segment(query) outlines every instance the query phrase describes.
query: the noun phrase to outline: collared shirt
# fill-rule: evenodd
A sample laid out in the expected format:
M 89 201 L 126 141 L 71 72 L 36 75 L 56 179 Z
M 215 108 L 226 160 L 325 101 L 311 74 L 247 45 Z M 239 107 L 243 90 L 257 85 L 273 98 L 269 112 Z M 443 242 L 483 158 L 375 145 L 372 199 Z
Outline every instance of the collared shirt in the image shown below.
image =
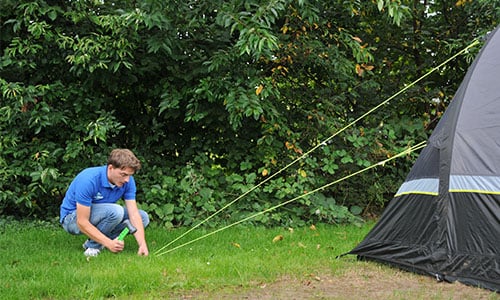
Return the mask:
M 93 204 L 106 203 L 116 203 L 119 199 L 130 200 L 135 200 L 136 194 L 136 187 L 134 178 L 130 175 L 130 180 L 121 187 L 111 185 L 107 177 L 107 165 L 104 166 L 92 167 L 83 170 L 76 176 L 70 185 L 66 193 L 60 208 L 60 221 L 61 224 L 65 216 L 75 211 L 77 203 L 89 207 Z

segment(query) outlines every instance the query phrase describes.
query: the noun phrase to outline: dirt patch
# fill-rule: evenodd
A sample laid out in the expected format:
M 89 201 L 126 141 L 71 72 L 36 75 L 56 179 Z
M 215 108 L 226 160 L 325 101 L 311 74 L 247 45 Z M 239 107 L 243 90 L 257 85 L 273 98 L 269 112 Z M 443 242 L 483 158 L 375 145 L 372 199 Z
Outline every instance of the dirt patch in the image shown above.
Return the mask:
M 485 299 L 492 300 L 500 300 L 500 294 L 487 290 L 469 286 L 459 283 L 453 283 L 439 282 L 431 277 L 419 275 L 395 269 L 389 272 L 385 271 L 381 272 L 376 264 L 357 269 L 350 269 L 340 274 L 307 274 L 302 279 L 288 278 L 282 278 L 272 283 L 259 283 L 249 288 L 234 289 L 208 293 L 196 293 L 179 297 L 181 299 L 247 299 L 251 300 L 284 299 L 361 299 L 365 300 L 372 299 L 416 299 L 479 300 Z
M 410 274 L 403 272 L 395 272 L 394 276 L 380 276 L 380 272 L 372 271 L 365 272 L 350 271 L 339 277 L 312 275 L 300 281 L 294 280 L 282 279 L 274 283 L 260 286 L 260 289 L 253 289 L 238 297 L 242 299 L 458 299 L 497 299 L 492 292 L 456 283 L 451 284 L 437 281 L 429 277 Z M 235 295 L 229 295 L 228 299 Z

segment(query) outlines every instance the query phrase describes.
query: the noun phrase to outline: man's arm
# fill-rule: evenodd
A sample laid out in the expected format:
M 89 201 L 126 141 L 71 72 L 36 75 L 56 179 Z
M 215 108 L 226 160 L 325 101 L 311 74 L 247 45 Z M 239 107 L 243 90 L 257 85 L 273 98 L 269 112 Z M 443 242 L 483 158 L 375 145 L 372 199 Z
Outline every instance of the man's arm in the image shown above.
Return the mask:
M 125 202 L 129 217 L 132 224 L 137 230 L 134 236 L 139 246 L 137 254 L 139 255 L 148 256 L 149 252 L 145 237 L 145 233 L 144 228 L 140 214 L 135 200 L 126 200 Z
M 77 214 L 77 224 L 81 232 L 91 239 L 99 243 L 104 246 L 112 252 L 116 253 L 122 251 L 124 247 L 124 242 L 116 239 L 112 240 L 106 236 L 92 224 L 90 222 L 90 214 L 91 208 L 77 203 L 76 216 Z

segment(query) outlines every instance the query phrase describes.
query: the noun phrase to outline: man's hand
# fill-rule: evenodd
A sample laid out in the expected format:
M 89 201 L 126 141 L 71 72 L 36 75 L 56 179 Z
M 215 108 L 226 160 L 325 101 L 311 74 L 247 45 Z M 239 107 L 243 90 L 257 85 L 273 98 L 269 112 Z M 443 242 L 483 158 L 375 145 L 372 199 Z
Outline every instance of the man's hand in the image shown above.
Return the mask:
M 115 240 L 111 240 L 106 247 L 109 250 L 114 253 L 117 253 L 123 251 L 124 247 L 124 241 L 121 241 L 117 239 L 113 239 Z
M 140 256 L 148 256 L 149 254 L 148 248 L 147 245 L 141 245 L 143 246 L 139 246 L 139 248 L 137 254 Z

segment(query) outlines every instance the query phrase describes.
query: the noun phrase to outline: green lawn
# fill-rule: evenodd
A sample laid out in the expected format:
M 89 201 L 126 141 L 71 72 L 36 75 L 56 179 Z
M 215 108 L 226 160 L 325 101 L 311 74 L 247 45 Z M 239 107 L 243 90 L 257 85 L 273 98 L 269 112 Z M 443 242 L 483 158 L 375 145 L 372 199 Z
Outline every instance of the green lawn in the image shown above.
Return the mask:
M 5 220 L 0 223 L 0 262 L 2 278 L 0 285 L 0 299 L 73 299 L 77 298 L 94 299 L 117 297 L 146 297 L 155 298 L 190 290 L 214 291 L 233 286 L 245 287 L 258 282 L 270 282 L 283 275 L 294 277 L 313 272 L 318 269 L 334 269 L 342 265 L 335 257 L 349 250 L 357 244 L 369 230 L 370 225 L 363 227 L 318 225 L 314 228 L 280 228 L 270 229 L 241 226 L 232 227 L 160 256 L 153 255 L 155 251 L 182 234 L 186 229 L 169 230 L 158 228 L 147 228 L 147 234 L 151 255 L 147 257 L 137 257 L 136 252 L 137 247 L 132 235 L 126 238 L 126 250 L 118 255 L 105 251 L 99 256 L 88 260 L 84 257 L 82 246 L 84 236 L 71 236 L 55 225 L 39 224 L 24 224 Z M 170 247 L 185 243 L 210 232 L 210 230 L 196 229 L 185 236 Z
M 335 257 L 350 250 L 362 240 L 374 223 L 369 223 L 360 228 L 352 226 L 317 225 L 313 228 L 257 228 L 241 225 L 232 227 L 160 256 L 153 253 L 185 232 L 187 228 L 171 230 L 149 227 L 147 233 L 151 254 L 148 258 L 136 256 L 137 246 L 132 236 L 126 237 L 126 250 L 118 255 L 105 251 L 96 258 L 86 259 L 81 245 L 85 237 L 68 235 L 57 225 L 37 222 L 33 223 L 22 223 L 0 219 L 0 299 L 188 299 L 220 299 L 220 295 L 226 295 L 224 299 L 240 298 L 241 293 L 252 292 L 262 286 L 271 287 L 275 281 L 282 282 L 286 278 L 285 287 L 277 285 L 276 292 L 290 290 L 293 282 L 297 291 L 301 290 L 305 278 L 314 280 L 315 276 L 329 276 L 329 281 L 318 280 L 326 289 L 312 289 L 321 295 L 310 299 L 332 299 L 328 294 L 330 287 L 336 285 L 330 280 L 337 278 L 338 283 L 355 284 L 351 287 L 347 286 L 346 296 L 370 284 L 375 289 L 386 290 L 391 299 L 408 299 L 405 295 L 421 295 L 414 299 L 455 299 L 458 294 L 460 299 L 479 299 L 476 295 L 486 295 L 487 299 L 498 299 L 497 295 L 478 289 L 457 289 L 450 285 L 440 285 L 438 290 L 431 278 L 403 273 L 389 267 L 358 261 L 352 255 L 339 259 Z M 212 232 L 211 230 L 195 229 L 168 248 L 172 248 Z M 345 278 L 355 275 L 360 284 Z M 289 296 L 276 297 L 270 299 L 288 299 Z M 406 277 L 403 284 L 395 279 Z M 377 299 L 388 299 L 384 296 Z

